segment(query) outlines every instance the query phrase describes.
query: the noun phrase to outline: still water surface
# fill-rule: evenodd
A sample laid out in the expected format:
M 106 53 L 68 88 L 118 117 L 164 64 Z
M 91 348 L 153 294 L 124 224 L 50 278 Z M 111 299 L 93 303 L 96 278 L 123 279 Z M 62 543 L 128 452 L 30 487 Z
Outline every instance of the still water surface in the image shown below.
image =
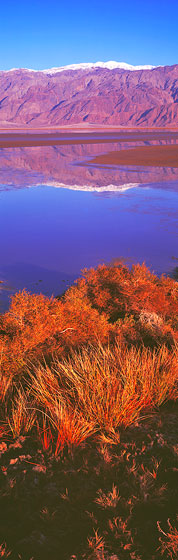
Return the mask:
M 96 154 L 126 147 L 123 141 L 111 144 L 80 145 L 0 149 L 0 240 L 0 280 L 4 280 L 0 287 L 0 299 L 1 311 L 8 307 L 10 295 L 16 291 L 25 288 L 29 291 L 49 295 L 62 293 L 80 274 L 82 268 L 115 261 L 123 257 L 129 264 L 145 261 L 148 266 L 157 273 L 173 273 L 178 263 L 178 169 L 145 167 L 99 168 L 90 165 L 90 159 Z M 148 144 L 148 142 L 134 142 L 134 146 Z

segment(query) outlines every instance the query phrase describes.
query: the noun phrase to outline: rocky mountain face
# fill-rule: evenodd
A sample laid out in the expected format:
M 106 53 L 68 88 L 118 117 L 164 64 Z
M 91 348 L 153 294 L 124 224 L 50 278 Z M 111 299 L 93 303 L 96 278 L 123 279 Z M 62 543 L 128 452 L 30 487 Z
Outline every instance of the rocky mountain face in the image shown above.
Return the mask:
M 4 126 L 8 123 L 32 127 L 72 125 L 81 123 L 87 124 L 135 127 L 139 126 L 160 127 L 178 126 L 178 65 L 158 67 L 152 69 L 130 70 L 119 68 L 110 69 L 101 67 L 77 68 L 73 70 L 67 69 L 52 72 L 48 71 L 42 72 L 20 69 L 0 72 L 0 127 Z

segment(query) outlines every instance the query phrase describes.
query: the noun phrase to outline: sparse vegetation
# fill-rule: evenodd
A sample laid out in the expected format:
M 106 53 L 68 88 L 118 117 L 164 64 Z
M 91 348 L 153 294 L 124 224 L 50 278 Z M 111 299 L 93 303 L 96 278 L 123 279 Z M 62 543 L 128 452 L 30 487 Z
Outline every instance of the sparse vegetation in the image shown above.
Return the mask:
M 142 560 L 162 558 L 176 558 L 178 548 L 176 507 L 178 474 L 177 412 L 178 386 L 178 284 L 171 278 L 154 276 L 144 265 L 130 269 L 120 263 L 110 267 L 102 266 L 84 272 L 82 278 L 59 299 L 29 294 L 24 291 L 14 295 L 8 312 L 0 316 L 0 395 L 1 403 L 0 432 L 1 478 L 0 505 L 4 513 L 4 521 L 0 530 L 1 541 L 0 556 L 25 559 L 58 558 L 70 560 L 92 559 L 115 560 Z M 18 523 L 22 524 L 21 534 L 16 526 L 16 508 Z M 28 527 L 25 507 L 30 518 Z M 146 539 L 146 529 L 150 535 Z M 170 479 L 171 472 L 174 482 Z

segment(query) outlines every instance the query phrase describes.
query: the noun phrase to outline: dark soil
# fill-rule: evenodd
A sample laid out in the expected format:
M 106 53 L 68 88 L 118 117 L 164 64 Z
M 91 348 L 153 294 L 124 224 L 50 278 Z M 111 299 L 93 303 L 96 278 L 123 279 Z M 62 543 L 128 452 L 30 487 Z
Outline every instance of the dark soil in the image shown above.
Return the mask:
M 0 447 L 1 464 L 0 477 L 0 509 L 1 513 L 0 536 L 0 557 L 27 560 L 77 560 L 86 559 L 113 560 L 153 560 L 169 558 L 177 558 L 177 553 L 171 552 L 167 547 L 169 527 L 167 520 L 170 520 L 171 526 L 178 529 L 178 405 L 172 404 L 163 407 L 159 412 L 120 432 L 120 443 L 115 445 L 105 442 L 90 441 L 75 449 L 66 450 L 56 458 L 40 449 L 38 442 L 29 437 L 20 437 L 14 441 L 1 442 Z

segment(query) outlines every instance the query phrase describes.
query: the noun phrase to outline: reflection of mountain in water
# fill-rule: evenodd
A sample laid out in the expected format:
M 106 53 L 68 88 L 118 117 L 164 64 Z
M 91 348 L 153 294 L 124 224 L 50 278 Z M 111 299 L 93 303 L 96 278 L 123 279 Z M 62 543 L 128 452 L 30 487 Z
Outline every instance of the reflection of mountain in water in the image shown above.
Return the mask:
M 9 148 L 0 150 L 0 189 L 18 188 L 36 186 L 43 184 L 59 187 L 65 187 L 82 190 L 87 190 L 110 191 L 121 190 L 142 184 L 167 182 L 166 188 L 170 187 L 169 182 L 175 182 L 178 178 L 178 169 L 170 168 L 164 168 L 128 167 L 122 166 L 119 168 L 101 168 L 93 166 L 87 166 L 87 162 L 95 155 L 103 153 L 108 151 L 134 147 L 135 146 L 153 144 L 165 144 L 165 142 L 151 141 L 153 142 L 135 142 L 131 144 L 120 143 L 106 144 L 89 144 L 73 145 L 19 148 Z M 173 183 L 170 188 L 177 188 Z

